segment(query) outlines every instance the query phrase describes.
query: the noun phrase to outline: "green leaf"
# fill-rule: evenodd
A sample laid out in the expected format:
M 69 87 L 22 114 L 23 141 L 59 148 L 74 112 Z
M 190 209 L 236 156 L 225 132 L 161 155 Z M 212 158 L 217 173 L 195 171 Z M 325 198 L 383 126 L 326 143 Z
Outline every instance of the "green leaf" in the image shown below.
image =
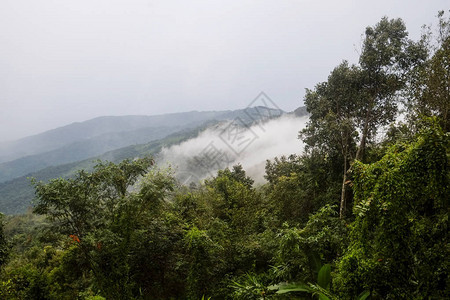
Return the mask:
M 325 295 L 321 293 L 319 295 L 319 300 L 332 300 L 330 298 Z
M 318 282 L 319 286 L 325 289 L 330 289 L 331 281 L 331 266 L 330 264 L 326 264 L 324 265 L 323 265 L 319 272 L 318 277 Z
M 278 291 L 275 293 L 280 294 L 282 294 L 296 292 L 306 292 L 310 293 L 313 291 L 308 285 L 301 283 L 293 283 L 291 284 L 280 284 L 275 286 L 271 286 L 270 289 L 273 290 L 277 288 L 275 287 L 278 287 Z
M 360 294 L 358 296 L 356 300 L 364 300 L 370 295 L 370 291 L 366 291 L 368 290 L 364 291 Z
M 322 266 L 322 262 L 321 261 L 320 256 L 317 252 L 313 251 L 309 251 L 307 255 L 311 266 L 315 271 L 315 272 L 319 272 Z

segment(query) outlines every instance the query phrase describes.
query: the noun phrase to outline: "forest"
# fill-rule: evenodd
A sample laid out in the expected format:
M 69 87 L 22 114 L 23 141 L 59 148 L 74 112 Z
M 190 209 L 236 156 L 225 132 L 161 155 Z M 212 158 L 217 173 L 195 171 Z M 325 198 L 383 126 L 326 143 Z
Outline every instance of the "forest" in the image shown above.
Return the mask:
M 1 217 L 0 246 L 0 299 L 345 299 L 448 299 L 450 292 L 448 271 L 450 258 L 448 219 L 449 214 L 450 100 L 450 17 L 443 10 L 437 14 L 437 26 L 424 29 L 422 37 L 415 41 L 410 39 L 402 19 L 383 18 L 376 24 L 365 29 L 358 64 L 342 61 L 331 71 L 327 80 L 306 91 L 304 103 L 309 114 L 307 126 L 297 136 L 306 144 L 304 152 L 267 160 L 265 171 L 266 184 L 257 185 L 240 164 L 218 171 L 214 176 L 196 184 L 184 185 L 176 179 L 171 169 L 157 166 L 153 158 L 126 159 L 118 163 L 101 161 L 91 170 L 81 171 L 69 178 L 57 178 L 46 181 L 31 180 L 35 190 L 34 207 L 25 214 Z

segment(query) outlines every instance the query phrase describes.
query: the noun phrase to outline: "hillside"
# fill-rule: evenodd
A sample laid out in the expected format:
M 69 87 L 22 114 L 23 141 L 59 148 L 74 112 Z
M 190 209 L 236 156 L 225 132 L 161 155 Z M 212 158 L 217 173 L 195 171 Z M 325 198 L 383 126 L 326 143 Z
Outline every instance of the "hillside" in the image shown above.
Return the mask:
M 0 143 L 0 162 L 8 162 L 22 157 L 39 154 L 66 147 L 71 145 L 80 143 L 88 148 L 94 145 L 98 150 L 96 154 L 97 155 L 113 149 L 126 146 L 130 144 L 146 142 L 141 139 L 150 132 L 156 131 L 160 128 L 165 128 L 175 132 L 181 128 L 192 128 L 200 125 L 204 122 L 210 120 L 222 120 L 231 119 L 239 115 L 243 116 L 245 111 L 253 114 L 259 112 L 255 108 L 247 109 L 220 111 L 208 111 L 202 112 L 196 111 L 149 116 L 110 116 L 100 117 L 83 122 L 79 122 L 51 130 L 15 141 Z M 270 110 L 274 115 L 283 113 L 275 110 Z M 85 153 L 84 158 L 88 158 L 90 154 Z M 129 138 L 123 140 L 124 135 Z
M 116 163 L 128 158 L 151 156 L 160 151 L 163 146 L 169 146 L 183 141 L 196 136 L 200 130 L 204 129 L 205 125 L 189 131 L 185 130 L 168 136 L 163 139 L 157 140 L 146 144 L 134 145 L 111 151 L 95 157 L 67 164 L 62 164 L 57 166 L 53 166 L 34 172 L 28 174 L 0 184 L 0 212 L 7 214 L 11 214 L 24 213 L 30 205 L 34 195 L 34 189 L 31 184 L 30 178 L 34 178 L 40 181 L 47 181 L 54 178 L 69 177 L 75 174 L 80 169 L 90 170 L 98 160 L 110 161 Z
M 98 137 L 88 139 L 76 142 L 51 151 L 23 157 L 12 161 L 6 162 L 0 164 L 0 182 L 4 182 L 24 175 L 33 172 L 52 166 L 74 162 L 98 155 L 107 151 L 120 148 L 129 145 L 136 144 L 140 144 L 163 138 L 168 135 L 180 130 L 180 127 L 149 127 L 127 132 L 121 132 L 104 134 Z
M 132 145 L 148 143 L 154 140 L 161 139 L 182 129 L 194 128 L 207 121 L 216 121 L 229 120 L 239 117 L 247 122 L 280 115 L 281 111 L 260 107 L 252 108 L 228 111 L 198 112 L 192 112 L 154 116 L 140 116 L 106 117 L 98 118 L 81 123 L 77 123 L 60 128 L 35 136 L 17 141 L 9 150 L 0 151 L 0 162 L 2 152 L 4 157 L 18 156 L 28 153 L 36 152 L 36 154 L 24 156 L 11 161 L 0 163 L 0 183 L 52 166 L 70 163 L 96 156 L 109 151 Z M 57 145 L 61 145 L 57 148 L 49 151 L 41 152 L 45 149 L 51 149 Z
M 164 147 L 168 147 L 196 137 L 202 131 L 221 121 L 238 118 L 246 124 L 263 121 L 282 115 L 285 112 L 259 107 L 244 110 L 226 111 L 215 115 L 215 119 L 205 122 L 201 125 L 192 128 L 192 125 L 186 125 L 184 129 L 174 133 L 173 128 L 162 127 L 154 132 L 152 137 L 161 137 L 150 142 L 130 145 L 99 154 L 93 154 L 100 150 L 95 147 L 96 143 L 100 143 L 101 139 L 96 140 L 92 139 L 91 143 L 85 142 L 78 142 L 62 148 L 37 155 L 26 157 L 0 165 L 0 178 L 5 178 L 9 175 L 3 170 L 8 170 L 12 174 L 22 174 L 0 183 L 0 212 L 11 214 L 23 213 L 30 205 L 34 191 L 29 179 L 31 177 L 44 181 L 54 178 L 69 177 L 75 174 L 78 170 L 91 168 L 97 160 L 105 160 L 113 162 L 119 162 L 125 159 L 130 158 L 149 156 L 154 156 Z M 103 135 L 104 140 L 114 135 L 114 139 L 121 137 L 130 143 L 133 133 L 136 139 L 145 139 L 150 137 L 151 131 L 144 128 L 127 133 L 107 134 Z M 92 154 L 88 158 L 84 157 L 89 153 Z M 72 161 L 69 163 L 60 163 L 65 161 Z M 197 122 L 191 120 L 190 124 Z M 163 124 L 168 120 L 163 120 Z

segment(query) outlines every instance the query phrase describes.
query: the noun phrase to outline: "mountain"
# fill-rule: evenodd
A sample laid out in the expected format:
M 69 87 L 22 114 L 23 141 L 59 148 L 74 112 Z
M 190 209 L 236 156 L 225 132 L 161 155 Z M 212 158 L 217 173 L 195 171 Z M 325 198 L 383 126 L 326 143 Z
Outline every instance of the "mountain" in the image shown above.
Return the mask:
M 303 106 L 299 107 L 292 112 L 295 115 L 299 117 L 305 116 L 309 114 L 308 113 L 306 107 L 307 106 Z
M 159 128 L 174 128 L 175 130 L 181 128 L 192 128 L 199 125 L 208 120 L 222 120 L 229 119 L 246 111 L 253 111 L 257 108 L 230 111 L 210 111 L 202 112 L 196 111 L 148 116 L 110 116 L 100 117 L 83 122 L 79 122 L 51 130 L 15 141 L 0 143 L 0 162 L 5 162 L 17 159 L 23 157 L 47 152 L 70 145 L 74 143 L 94 140 L 98 138 L 103 139 L 108 135 L 112 143 L 119 143 L 123 135 L 140 136 L 132 133 L 141 130 L 146 131 Z M 102 149 L 100 153 L 113 150 L 107 147 Z M 281 111 L 269 109 L 273 113 L 282 113 Z M 140 143 L 137 139 L 135 143 Z M 127 146 L 122 144 L 120 147 Z M 117 137 L 113 136 L 118 133 Z
M 34 172 L 28 174 L 0 184 L 0 212 L 7 214 L 13 214 L 24 213 L 31 204 L 34 194 L 34 189 L 31 184 L 30 178 L 34 178 L 40 181 L 47 181 L 54 178 L 70 177 L 76 174 L 76 172 L 82 169 L 88 170 L 92 168 L 98 160 L 115 162 L 116 163 L 128 158 L 148 156 L 152 156 L 159 152 L 163 146 L 169 146 L 183 141 L 196 136 L 200 130 L 202 130 L 211 123 L 208 123 L 203 126 L 190 130 L 185 130 L 168 136 L 163 139 L 157 140 L 146 144 L 134 145 L 129 146 L 108 152 L 92 158 L 72 163 L 53 166 Z
M 0 212 L 11 214 L 23 213 L 29 207 L 34 196 L 34 190 L 30 183 L 29 176 L 41 181 L 47 181 L 54 178 L 73 176 L 79 170 L 92 168 L 97 160 L 105 160 L 113 162 L 119 162 L 125 159 L 158 154 L 163 147 L 168 147 L 196 137 L 200 132 L 215 125 L 221 121 L 239 119 L 239 123 L 246 125 L 258 122 L 262 122 L 283 115 L 283 111 L 270 109 L 263 107 L 255 107 L 240 110 L 216 112 L 201 116 L 202 124 L 197 126 L 191 125 L 201 121 L 191 120 L 178 121 L 174 123 L 180 131 L 173 133 L 167 134 L 176 128 L 168 126 L 152 127 L 158 129 L 152 133 L 145 127 L 127 132 L 105 133 L 95 138 L 69 144 L 58 149 L 22 158 L 9 162 L 0 165 L 0 176 L 4 176 L 3 170 L 8 170 L 12 173 L 19 174 L 15 169 L 19 169 L 23 174 L 4 182 L 0 183 Z M 135 139 L 154 139 L 146 143 L 128 145 L 124 147 L 106 152 L 100 155 L 92 155 L 88 158 L 69 163 L 56 163 L 57 161 L 72 160 L 84 153 L 96 153 L 95 145 L 100 144 L 104 141 L 110 139 L 115 141 L 121 138 L 127 140 L 126 144 Z M 167 125 L 167 119 L 161 118 L 161 125 Z M 205 121 L 206 116 L 214 118 Z M 161 138 L 156 139 L 158 135 L 166 135 Z M 185 123 L 184 129 L 180 129 L 183 122 Z M 193 116 L 188 113 L 187 117 Z M 27 171 L 32 168 L 36 170 Z
M 13 160 L 0 163 L 0 182 L 4 182 L 47 167 L 74 162 L 96 156 L 109 151 L 130 145 L 147 143 L 154 140 L 161 139 L 182 129 L 196 128 L 206 121 L 216 120 L 214 121 L 230 120 L 238 117 L 246 122 L 265 119 L 281 115 L 284 111 L 263 107 L 256 107 L 230 111 L 191 112 L 151 116 L 101 117 L 80 123 L 76 123 L 20 140 L 6 147 L 0 148 L 0 160 L 13 157 L 19 157 Z
M 158 127 L 153 128 L 144 128 L 129 132 L 108 133 L 95 138 L 79 141 L 73 143 L 54 150 L 34 155 L 23 157 L 12 161 L 6 162 L 0 164 L 0 182 L 4 182 L 12 179 L 50 166 L 54 166 L 78 161 L 101 154 L 109 150 L 120 148 L 132 144 L 140 144 L 154 140 L 163 138 L 168 135 L 180 130 L 182 128 L 176 127 Z

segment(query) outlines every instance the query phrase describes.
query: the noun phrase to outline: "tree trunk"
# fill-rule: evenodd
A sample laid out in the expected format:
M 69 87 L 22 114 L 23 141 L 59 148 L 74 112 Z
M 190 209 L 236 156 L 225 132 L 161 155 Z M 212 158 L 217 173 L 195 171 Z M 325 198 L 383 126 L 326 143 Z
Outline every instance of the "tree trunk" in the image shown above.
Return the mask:
M 360 144 L 357 151 L 355 159 L 361 161 L 364 155 L 365 148 L 366 142 L 367 137 L 369 128 L 369 123 L 371 112 L 371 107 L 369 107 L 366 113 L 362 135 Z
M 341 219 L 343 218 L 345 214 L 346 202 L 346 190 L 347 172 L 347 158 L 345 155 L 344 160 L 344 168 L 342 185 L 341 196 L 340 209 L 339 214 Z

